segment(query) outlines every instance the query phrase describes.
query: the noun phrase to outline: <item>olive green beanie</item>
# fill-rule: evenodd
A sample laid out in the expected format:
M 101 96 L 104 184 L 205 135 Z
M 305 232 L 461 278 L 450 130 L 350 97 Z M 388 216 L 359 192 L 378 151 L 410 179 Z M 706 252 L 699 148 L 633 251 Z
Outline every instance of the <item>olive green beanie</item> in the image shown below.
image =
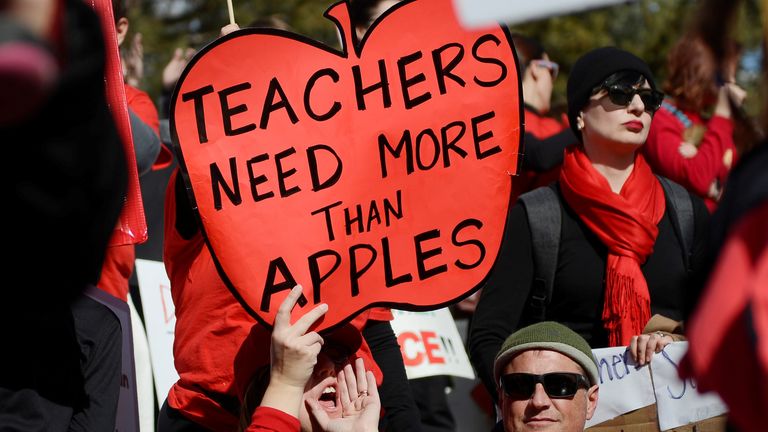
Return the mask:
M 565 326 L 556 322 L 544 321 L 523 328 L 515 332 L 506 339 L 494 361 L 494 378 L 497 383 L 505 366 L 518 353 L 529 350 L 548 350 L 558 352 L 569 357 L 579 364 L 586 373 L 591 385 L 595 385 L 599 383 L 597 364 L 587 341 L 577 333 Z

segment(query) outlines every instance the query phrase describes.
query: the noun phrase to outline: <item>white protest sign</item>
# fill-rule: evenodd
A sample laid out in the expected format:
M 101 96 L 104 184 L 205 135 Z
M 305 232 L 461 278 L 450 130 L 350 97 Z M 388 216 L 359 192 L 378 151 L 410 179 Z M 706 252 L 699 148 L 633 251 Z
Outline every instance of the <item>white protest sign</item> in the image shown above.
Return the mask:
M 689 379 L 681 380 L 678 375 L 678 366 L 688 347 L 688 342 L 680 342 L 667 345 L 662 352 L 654 355 L 650 366 L 653 379 L 658 412 L 658 417 L 660 430 L 667 430 L 705 419 L 714 417 L 727 412 L 727 408 L 720 398 L 713 392 L 702 394 L 697 391 L 695 381 Z
M 392 326 L 400 345 L 407 376 L 410 379 L 441 375 L 449 375 L 471 379 L 475 377 L 460 336 L 449 310 L 446 308 L 427 312 L 409 312 L 397 310 L 392 310 L 394 317 Z
M 592 418 L 586 423 L 586 427 L 590 427 L 614 418 L 631 411 L 651 405 L 655 403 L 654 392 L 649 367 L 636 367 L 626 347 L 614 347 L 592 350 L 598 365 L 598 371 L 600 382 L 599 399 L 597 408 Z
M 167 276 L 162 262 L 148 260 L 136 259 L 136 270 L 146 326 L 155 384 L 159 405 L 165 400 L 171 387 L 179 378 L 174 366 L 173 355 L 174 329 L 176 321 L 174 304 L 171 297 L 170 282 Z
M 591 9 L 627 2 L 627 0 L 553 0 L 533 2 L 525 2 L 505 0 L 454 0 L 455 7 L 462 24 L 469 28 L 489 26 L 501 22 L 509 24 L 514 24 L 561 15 L 585 11 Z

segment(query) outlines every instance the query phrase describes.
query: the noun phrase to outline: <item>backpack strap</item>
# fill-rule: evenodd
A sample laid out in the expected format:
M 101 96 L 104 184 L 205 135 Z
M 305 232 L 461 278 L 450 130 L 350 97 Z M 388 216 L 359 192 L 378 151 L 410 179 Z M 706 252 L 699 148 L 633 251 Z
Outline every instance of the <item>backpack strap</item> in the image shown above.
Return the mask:
M 562 219 L 562 211 L 557 194 L 552 185 L 548 187 L 541 187 L 520 196 L 519 199 L 526 211 L 531 236 L 534 267 L 534 282 L 529 300 L 530 317 L 534 322 L 546 320 L 546 307 L 551 300 L 557 263 L 560 240 Z
M 671 205 L 672 211 L 670 214 L 674 226 L 678 233 L 682 248 L 684 252 L 684 261 L 686 269 L 690 271 L 690 258 L 691 258 L 694 239 L 694 219 L 693 206 L 690 194 L 680 185 L 662 176 L 657 176 L 665 192 L 667 203 Z

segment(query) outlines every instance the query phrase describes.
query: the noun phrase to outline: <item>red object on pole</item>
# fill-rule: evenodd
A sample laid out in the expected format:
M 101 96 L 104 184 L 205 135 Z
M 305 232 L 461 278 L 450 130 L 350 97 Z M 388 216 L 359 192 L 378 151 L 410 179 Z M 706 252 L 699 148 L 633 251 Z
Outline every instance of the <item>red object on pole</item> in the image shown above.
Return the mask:
M 106 50 L 105 80 L 107 101 L 123 145 L 127 165 L 128 183 L 122 211 L 113 235 L 110 241 L 110 245 L 138 244 L 147 240 L 148 233 L 142 201 L 129 118 L 121 65 L 116 34 L 111 0 L 87 0 L 86 4 L 93 8 L 100 19 L 103 31 Z

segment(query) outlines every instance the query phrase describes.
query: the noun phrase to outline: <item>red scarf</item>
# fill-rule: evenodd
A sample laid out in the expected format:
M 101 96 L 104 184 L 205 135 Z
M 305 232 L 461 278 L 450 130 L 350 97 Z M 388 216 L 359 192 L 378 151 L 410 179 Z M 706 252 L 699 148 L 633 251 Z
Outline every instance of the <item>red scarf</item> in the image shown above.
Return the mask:
M 606 272 L 606 292 L 602 318 L 609 335 L 609 346 L 628 345 L 632 336 L 641 333 L 650 316 L 650 296 L 647 283 L 640 267 L 652 252 L 658 233 L 657 225 L 665 211 L 665 195 L 661 185 L 640 153 L 636 153 L 634 168 L 618 195 L 613 193 L 606 178 L 595 169 L 580 146 L 572 146 L 567 150 L 561 172 L 560 179 L 561 190 L 566 201 L 608 249 Z

